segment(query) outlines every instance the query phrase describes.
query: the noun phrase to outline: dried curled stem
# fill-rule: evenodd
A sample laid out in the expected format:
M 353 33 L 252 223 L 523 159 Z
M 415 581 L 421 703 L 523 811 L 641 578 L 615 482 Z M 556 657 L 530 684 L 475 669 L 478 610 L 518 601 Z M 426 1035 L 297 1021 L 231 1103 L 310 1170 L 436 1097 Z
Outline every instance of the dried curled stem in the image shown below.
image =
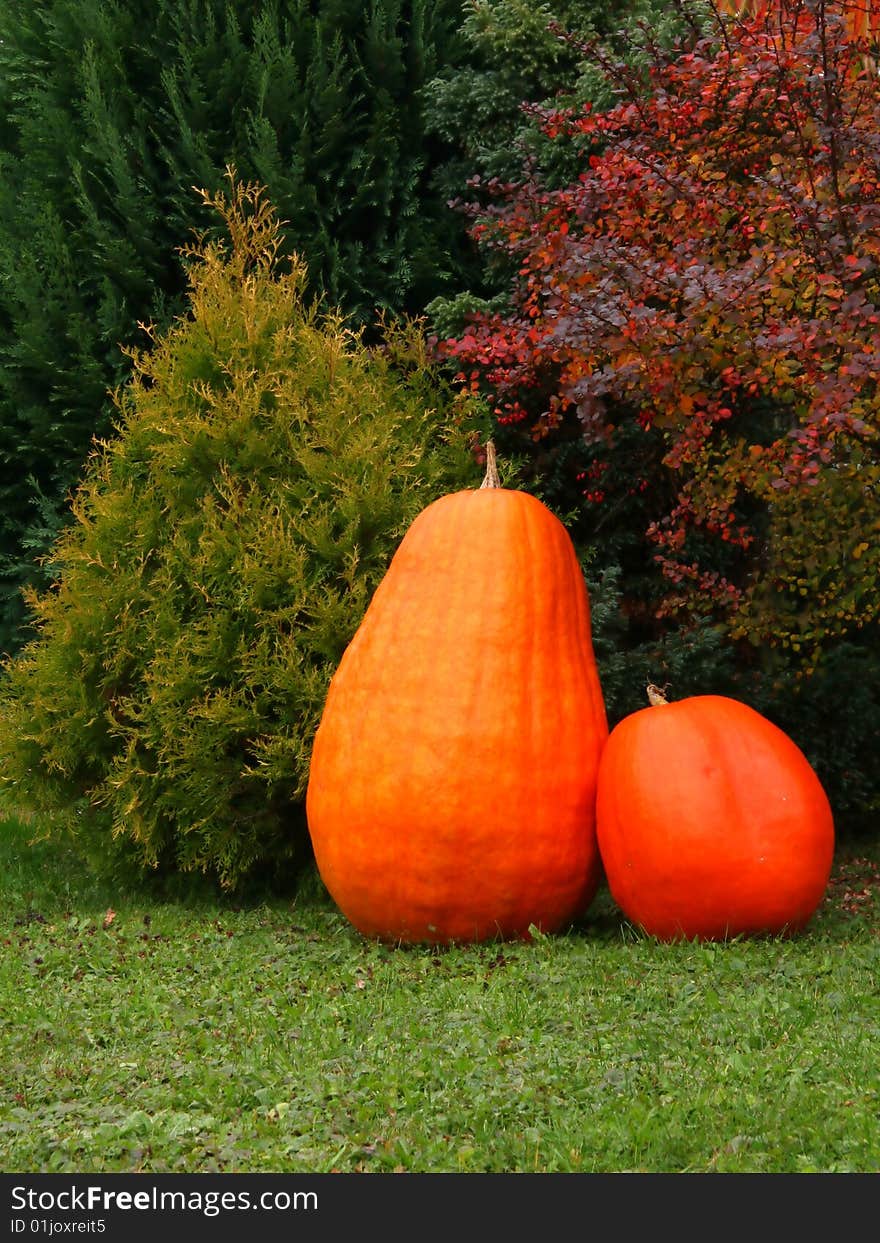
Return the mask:
M 497 468 L 497 461 L 494 443 L 490 438 L 486 444 L 486 473 L 480 488 L 501 488 L 501 483 Z
M 646 691 L 650 705 L 655 707 L 665 705 L 669 702 L 664 693 L 669 684 L 666 684 L 662 689 L 653 684 L 647 684 Z

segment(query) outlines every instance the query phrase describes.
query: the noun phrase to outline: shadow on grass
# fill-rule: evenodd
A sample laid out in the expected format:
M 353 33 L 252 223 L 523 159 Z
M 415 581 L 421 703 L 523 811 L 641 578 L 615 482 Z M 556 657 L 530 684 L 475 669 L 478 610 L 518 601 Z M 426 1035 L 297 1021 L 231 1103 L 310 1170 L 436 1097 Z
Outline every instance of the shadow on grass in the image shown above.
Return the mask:
M 212 915 L 271 906 L 289 909 L 292 904 L 320 911 L 337 910 L 322 883 L 311 855 L 305 855 L 285 874 L 268 870 L 253 873 L 235 892 L 224 891 L 216 881 L 199 873 L 159 872 L 150 875 L 132 867 L 97 873 L 76 847 L 72 838 L 60 832 L 49 837 L 41 824 L 10 816 L 0 818 L 0 871 L 6 908 L 14 919 L 25 921 L 72 912 L 100 918 L 109 908 L 171 906 Z M 797 935 L 844 941 L 857 924 L 875 932 L 880 926 L 880 847 L 876 841 L 839 842 L 827 893 L 808 926 Z M 614 943 L 642 938 L 616 905 L 604 880 L 587 910 L 570 926 L 569 935 Z
M 581 935 L 599 939 L 618 942 L 623 939 L 628 939 L 633 933 L 632 926 L 614 902 L 608 889 L 607 884 L 603 882 L 589 907 L 579 919 L 571 927 L 572 935 Z
M 295 899 L 316 906 L 331 904 L 310 858 L 301 858 L 288 875 L 267 872 L 253 875 L 234 892 L 225 891 L 217 881 L 198 872 L 147 872 L 120 863 L 105 871 L 96 871 L 78 848 L 69 833 L 49 834 L 40 824 L 9 816 L 0 818 L 0 870 L 7 907 L 16 907 L 15 915 L 28 919 L 28 911 L 48 916 L 76 909 L 80 914 L 103 914 L 109 907 L 171 905 L 194 911 L 215 912 L 250 909 L 269 904 L 288 904 Z

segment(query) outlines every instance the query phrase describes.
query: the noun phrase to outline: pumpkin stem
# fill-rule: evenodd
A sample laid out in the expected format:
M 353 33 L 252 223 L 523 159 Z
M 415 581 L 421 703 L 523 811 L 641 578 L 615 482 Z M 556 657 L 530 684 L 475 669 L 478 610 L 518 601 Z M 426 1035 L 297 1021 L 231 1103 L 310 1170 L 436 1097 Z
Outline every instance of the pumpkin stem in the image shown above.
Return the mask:
M 651 706 L 660 706 L 669 704 L 664 692 L 670 684 L 666 684 L 662 689 L 653 684 L 648 684 L 646 688 L 648 699 Z
M 496 452 L 493 440 L 489 439 L 486 444 L 486 473 L 480 488 L 501 488 L 501 483 L 497 468 Z

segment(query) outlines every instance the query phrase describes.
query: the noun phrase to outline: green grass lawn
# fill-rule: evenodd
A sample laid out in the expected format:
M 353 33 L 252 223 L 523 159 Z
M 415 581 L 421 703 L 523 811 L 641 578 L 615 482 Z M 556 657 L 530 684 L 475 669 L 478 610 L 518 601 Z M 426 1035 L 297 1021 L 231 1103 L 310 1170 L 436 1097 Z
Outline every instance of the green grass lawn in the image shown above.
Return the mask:
M 28 830 L 8 821 L 0 825 L 0 1169 L 9 1172 L 188 1171 L 311 1172 L 330 1171 L 876 1171 L 880 1166 L 880 857 L 877 847 L 840 850 L 827 899 L 806 932 L 795 938 L 664 946 L 634 932 L 602 890 L 582 925 L 562 937 L 437 951 L 367 944 L 321 894 L 238 905 L 203 892 L 172 902 L 147 886 L 117 891 L 56 845 L 30 842 Z

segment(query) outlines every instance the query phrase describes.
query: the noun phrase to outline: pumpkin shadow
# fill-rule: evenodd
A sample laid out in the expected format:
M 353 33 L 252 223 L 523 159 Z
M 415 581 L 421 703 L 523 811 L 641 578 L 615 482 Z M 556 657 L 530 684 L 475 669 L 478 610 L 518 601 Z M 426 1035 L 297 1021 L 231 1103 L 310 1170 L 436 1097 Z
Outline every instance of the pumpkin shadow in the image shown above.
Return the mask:
M 632 932 L 632 925 L 614 901 L 605 883 L 598 891 L 587 909 L 571 926 L 571 935 L 618 941 Z

